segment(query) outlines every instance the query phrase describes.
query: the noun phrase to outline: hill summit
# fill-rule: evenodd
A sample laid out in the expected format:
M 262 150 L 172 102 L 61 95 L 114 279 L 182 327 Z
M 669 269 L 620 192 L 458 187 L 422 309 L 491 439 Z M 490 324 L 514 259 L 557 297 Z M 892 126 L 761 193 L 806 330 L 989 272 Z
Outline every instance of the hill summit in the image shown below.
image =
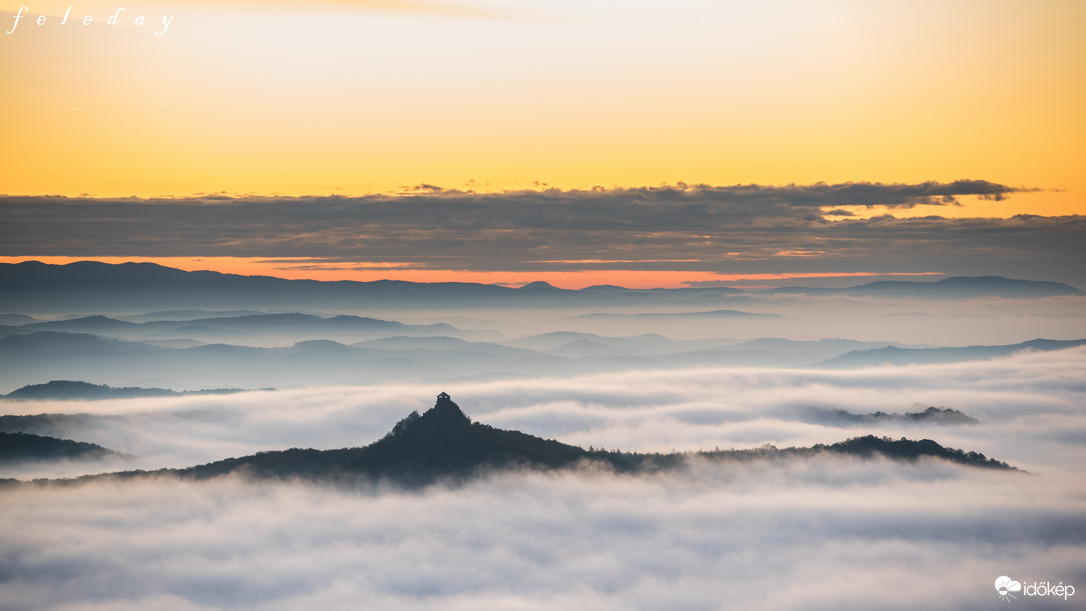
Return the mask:
M 477 470 L 517 467 L 552 468 L 564 467 L 589 456 L 588 452 L 578 447 L 513 431 L 499 429 L 471 421 L 447 393 L 438 395 L 434 406 L 421 415 L 414 411 L 397 424 L 388 435 L 375 443 L 360 450 L 358 456 L 347 464 L 348 470 L 409 481 L 419 479 L 427 481 L 440 476 L 465 475 Z
M 438 396 L 434 406 L 421 415 L 416 410 L 400 421 L 381 439 L 365 447 L 323 451 L 308 449 L 292 449 L 229 459 L 177 471 L 179 475 L 203 479 L 237 471 L 255 477 L 351 478 L 359 475 L 388 480 L 410 486 L 426 485 L 440 479 L 461 479 L 490 470 L 517 468 L 550 469 L 566 467 L 592 455 L 582 448 L 509 430 L 504 430 L 471 421 L 449 395 L 443 392 Z
M 419 420 L 429 426 L 436 426 L 456 429 L 458 427 L 462 428 L 471 424 L 470 419 L 464 414 L 456 403 L 452 401 L 450 396 L 442 391 L 437 397 L 434 407 L 427 411 L 424 416 L 419 418 Z

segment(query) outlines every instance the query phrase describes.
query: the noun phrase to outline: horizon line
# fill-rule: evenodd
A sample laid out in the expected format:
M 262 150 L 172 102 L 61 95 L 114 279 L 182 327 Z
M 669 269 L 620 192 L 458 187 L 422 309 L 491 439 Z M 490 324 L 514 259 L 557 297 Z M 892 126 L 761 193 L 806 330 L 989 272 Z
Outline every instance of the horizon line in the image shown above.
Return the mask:
M 331 260 L 319 257 L 247 257 L 223 256 L 175 257 L 31 255 L 27 256 L 0 256 L 0 263 L 15 264 L 30 262 L 62 266 L 85 262 L 93 262 L 111 265 L 148 263 L 187 272 L 208 272 L 253 277 L 268 277 L 286 280 L 307 280 L 321 282 L 369 282 L 386 281 L 425 284 L 451 283 L 474 284 L 518 288 L 537 283 L 544 283 L 557 289 L 574 291 L 597 287 L 613 286 L 629 290 L 728 288 L 744 290 L 762 290 L 778 288 L 775 283 L 791 280 L 950 276 L 944 272 L 772 272 L 734 273 L 686 270 L 577 269 L 537 271 L 521 270 L 480 270 L 424 268 L 410 262 L 378 262 Z

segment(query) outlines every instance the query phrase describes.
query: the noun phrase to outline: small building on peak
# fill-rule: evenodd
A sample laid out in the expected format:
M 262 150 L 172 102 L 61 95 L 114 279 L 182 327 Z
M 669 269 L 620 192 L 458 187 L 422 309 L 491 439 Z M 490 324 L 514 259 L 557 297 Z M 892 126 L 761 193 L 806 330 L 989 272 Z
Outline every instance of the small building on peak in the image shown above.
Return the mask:
M 434 407 L 430 409 L 423 415 L 423 419 L 433 423 L 443 423 L 443 425 L 470 423 L 470 419 L 464 414 L 456 403 L 452 401 L 450 396 L 446 393 L 442 391 L 437 397 Z

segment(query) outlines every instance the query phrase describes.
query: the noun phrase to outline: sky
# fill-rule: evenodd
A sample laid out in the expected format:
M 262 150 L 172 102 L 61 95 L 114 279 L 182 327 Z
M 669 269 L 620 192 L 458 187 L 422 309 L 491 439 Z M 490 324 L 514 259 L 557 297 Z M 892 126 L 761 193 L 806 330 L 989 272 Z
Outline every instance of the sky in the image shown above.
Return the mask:
M 328 280 L 457 280 L 514 284 L 543 280 L 567 289 L 610 283 L 636 287 L 809 284 L 990 275 L 1064 282 L 1086 290 L 1086 3 L 1076 0 L 550 0 L 148 0 L 0 0 L 0 262 L 149 261 L 178 267 Z M 419 492 L 226 479 L 188 484 L 167 479 L 5 488 L 0 506 L 0 599 L 24 609 L 351 608 L 361 600 L 383 609 L 822 609 L 991 609 L 997 576 L 1078 584 L 1086 582 L 1083 348 L 972 362 L 838 371 L 702 367 L 549 377 L 372 384 L 173 398 L 5 405 L 6 412 L 77 414 L 85 425 L 64 434 L 131 454 L 120 463 L 21 465 L 16 477 L 76 475 L 98 469 L 179 467 L 282 447 L 335 448 L 369 443 L 443 389 L 476 421 L 585 446 L 654 451 L 831 443 L 864 433 L 923 439 L 988 455 L 1030 472 L 997 473 L 933 461 L 903 463 L 836 458 L 695 467 L 671 476 L 628 477 L 598 472 L 500 474 Z M 1079 297 L 1044 300 L 967 302 L 963 313 L 904 305 L 868 311 L 864 300 L 809 299 L 788 310 L 796 337 L 829 337 L 821 318 L 849 319 L 841 335 L 872 339 L 884 329 L 972 332 L 988 341 L 1041 328 L 1079 329 Z M 945 427 L 895 421 L 852 428 L 826 413 L 915 412 L 929 405 L 962 410 L 980 423 Z M 1047 599 L 1029 608 L 1062 610 L 1076 604 Z
M 1052 217 L 1029 237 L 1039 243 L 1056 230 L 1059 245 L 1082 240 L 1081 219 L 1064 217 L 1086 213 L 1086 115 L 1086 41 L 1080 35 L 1086 7 L 1078 1 L 966 1 L 573 2 L 348 0 L 301 3 L 253 0 L 149 2 L 125 6 L 108 0 L 19 2 L 0 1 L 0 207 L 5 257 L 203 259 L 205 268 L 296 277 L 438 279 L 520 283 L 539 278 L 570 288 L 605 283 L 646 286 L 806 275 L 997 273 L 1002 261 L 1041 260 L 1055 249 L 1005 250 L 999 258 L 969 242 L 936 263 L 887 256 L 863 265 L 839 244 L 826 257 L 810 240 L 840 240 L 828 220 L 850 223 L 858 233 L 872 217 L 956 219 L 934 224 L 954 247 L 967 219 L 986 219 L 989 228 L 1018 215 Z M 522 253 L 541 242 L 538 234 L 517 245 L 532 192 L 574 200 L 595 192 L 612 195 L 611 219 L 620 223 L 641 190 L 685 187 L 787 189 L 847 185 L 959 185 L 967 182 L 997 185 L 995 190 L 948 189 L 946 197 L 908 203 L 825 190 L 816 201 L 827 222 L 797 237 L 779 230 L 774 259 L 755 265 L 746 243 L 730 244 L 743 222 L 720 234 L 712 257 L 697 247 L 631 255 L 638 242 L 596 240 L 572 253 L 560 239 L 546 252 Z M 350 248 L 278 222 L 275 233 L 294 236 L 256 249 L 252 242 L 213 244 L 166 235 L 176 215 L 192 218 L 190 201 L 201 200 L 211 232 L 226 195 L 241 207 L 279 196 L 284 208 L 322 210 L 330 227 L 353 227 L 357 215 L 328 212 L 328 197 L 426 200 L 424 218 L 447 206 L 449 193 L 467 193 L 490 205 L 485 223 L 461 226 L 446 242 L 492 254 L 485 263 L 458 251 L 439 264 L 432 252 L 389 257 L 360 230 Z M 68 202 L 35 201 L 37 215 L 102 226 L 102 199 L 127 198 L 156 214 L 162 240 L 117 239 L 123 223 L 106 239 L 88 231 L 79 243 L 54 239 L 47 229 L 16 233 L 20 198 L 64 196 Z M 1074 283 L 1065 261 L 1012 272 Z M 556 219 L 555 233 L 576 234 L 580 216 Z M 306 269 L 260 261 L 316 257 Z M 508 221 L 513 247 L 494 239 L 494 227 Z M 415 235 L 403 222 L 379 227 L 383 234 Z M 698 221 L 678 209 L 681 231 L 691 234 Z M 949 264 L 962 258 L 988 262 L 987 267 Z M 581 261 L 543 269 L 539 261 Z M 747 263 L 721 259 L 736 251 Z M 1057 254 L 1080 259 L 1081 248 Z

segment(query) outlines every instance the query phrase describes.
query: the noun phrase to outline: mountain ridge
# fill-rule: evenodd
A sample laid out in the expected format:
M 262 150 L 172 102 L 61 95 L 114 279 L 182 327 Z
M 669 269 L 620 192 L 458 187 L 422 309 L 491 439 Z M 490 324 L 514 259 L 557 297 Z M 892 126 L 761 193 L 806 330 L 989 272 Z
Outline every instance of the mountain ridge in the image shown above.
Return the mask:
M 177 391 L 160 388 L 128 387 L 115 387 L 79 381 L 65 380 L 52 380 L 46 383 L 26 385 L 0 397 L 4 400 L 96 400 L 134 398 L 167 397 L 220 394 L 229 394 L 245 392 L 247 390 L 227 388 L 190 391 Z
M 279 309 L 389 307 L 413 310 L 427 307 L 428 299 L 440 299 L 444 308 L 472 307 L 479 305 L 521 307 L 542 305 L 579 306 L 692 304 L 692 300 L 711 305 L 727 303 L 730 296 L 792 294 L 914 296 L 937 298 L 971 298 L 990 296 L 1018 298 L 1084 294 L 1079 289 L 1062 283 L 1009 279 L 995 276 L 947 278 L 936 282 L 904 281 L 881 281 L 840 289 L 787 287 L 760 292 L 729 287 L 702 287 L 663 289 L 632 289 L 621 287 L 590 287 L 578 290 L 561 289 L 539 281 L 517 288 L 488 284 L 453 282 L 425 283 L 385 280 L 367 282 L 345 281 L 290 280 L 268 276 L 247 276 L 208 271 L 185 271 L 152 263 L 130 263 L 110 264 L 87 260 L 58 266 L 30 260 L 22 263 L 0 264 L 0 311 L 65 312 L 78 303 L 82 309 L 136 313 L 161 309 L 180 310 L 192 308 L 261 309 L 272 303 Z
M 993 297 L 1014 298 L 1075 295 L 1080 296 L 1086 294 L 1082 290 L 1067 284 L 1056 282 L 1013 279 L 991 275 L 975 277 L 956 276 L 930 282 L 899 280 L 877 281 L 844 288 L 788 287 L 769 290 L 774 294 L 804 294 L 870 296 L 911 296 L 945 298 Z
M 830 359 L 811 365 L 816 368 L 847 368 L 886 365 L 935 364 L 988 359 L 1011 355 L 1028 350 L 1045 351 L 1061 350 L 1086 345 L 1086 339 L 1074 340 L 1052 340 L 1039 338 L 1016 344 L 1000 345 L 977 345 L 964 347 L 906 348 L 891 346 L 873 349 L 851 351 Z
M 21 461 L 80 460 L 100 460 L 106 458 L 123 458 L 128 456 L 96 444 L 33 434 L 22 432 L 10 432 L 2 431 L 0 435 L 0 463 L 9 463 Z
M 68 483 L 103 478 L 127 479 L 158 475 L 171 475 L 185 479 L 205 480 L 234 474 L 253 479 L 300 479 L 343 482 L 384 482 L 409 488 L 425 487 L 440 482 L 462 482 L 491 472 L 521 469 L 548 471 L 590 466 L 627 474 L 650 473 L 683 469 L 695 458 L 713 461 L 788 458 L 806 458 L 824 453 L 905 461 L 929 458 L 945 460 L 965 466 L 1017 471 L 1014 467 L 981 454 L 944 447 L 932 440 L 896 440 L 871 436 L 855 437 L 836 444 L 780 449 L 769 445 L 749 450 L 719 450 L 688 453 L 652 454 L 586 449 L 513 430 L 504 430 L 470 420 L 445 392 L 440 393 L 433 407 L 420 415 L 416 410 L 397 423 L 388 434 L 367 446 L 329 450 L 295 448 L 263 452 L 180 469 L 117 472 L 59 481 Z
M 1031 350 L 1057 350 L 1082 345 L 1086 340 L 1033 340 L 1014 345 L 959 348 L 886 347 L 887 342 L 862 342 L 873 349 L 839 353 L 855 343 L 779 342 L 730 343 L 726 340 L 674 340 L 644 343 L 636 338 L 611 338 L 589 335 L 551 335 L 501 343 L 461 341 L 457 338 L 427 337 L 394 337 L 348 344 L 319 337 L 267 347 L 224 343 L 170 345 L 159 342 L 124 341 L 87 334 L 42 331 L 0 337 L 0 392 L 8 392 L 42 380 L 87 380 L 116 387 L 215 388 L 287 388 L 317 384 L 342 384 L 463 379 L 467 376 L 484 375 L 504 378 L 528 375 L 567 375 L 635 369 L 652 370 L 691 366 L 749 367 L 784 367 L 825 369 L 917 363 L 984 360 Z M 578 338 L 593 341 L 575 343 Z

